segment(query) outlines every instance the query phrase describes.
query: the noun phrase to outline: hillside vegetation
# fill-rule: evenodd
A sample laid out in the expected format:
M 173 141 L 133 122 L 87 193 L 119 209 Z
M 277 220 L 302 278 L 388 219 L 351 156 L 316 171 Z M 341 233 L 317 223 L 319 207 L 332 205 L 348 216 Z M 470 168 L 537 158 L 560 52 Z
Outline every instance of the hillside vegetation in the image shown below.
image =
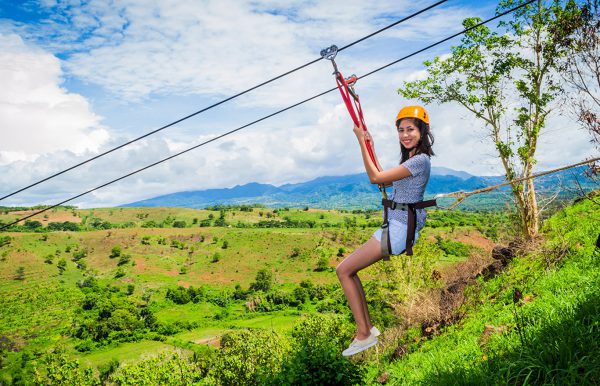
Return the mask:
M 215 207 L 204 210 L 157 208 L 121 208 L 85 210 L 62 208 L 50 211 L 45 218 L 18 225 L 0 235 L 0 384 L 106 384 L 129 385 L 156 384 L 470 384 L 541 383 L 594 384 L 600 379 L 599 348 L 599 252 L 593 248 L 600 229 L 598 205 L 584 200 L 555 214 L 544 224 L 544 239 L 535 245 L 510 244 L 511 258 L 499 262 L 491 257 L 495 243 L 506 245 L 512 238 L 511 215 L 432 211 L 412 258 L 401 257 L 371 267 L 365 272 L 367 298 L 376 324 L 384 331 L 380 345 L 348 361 L 339 354 L 354 334 L 350 313 L 334 273 L 335 265 L 370 236 L 380 221 L 380 213 L 255 207 Z M 20 214 L 9 211 L 0 216 L 5 224 Z

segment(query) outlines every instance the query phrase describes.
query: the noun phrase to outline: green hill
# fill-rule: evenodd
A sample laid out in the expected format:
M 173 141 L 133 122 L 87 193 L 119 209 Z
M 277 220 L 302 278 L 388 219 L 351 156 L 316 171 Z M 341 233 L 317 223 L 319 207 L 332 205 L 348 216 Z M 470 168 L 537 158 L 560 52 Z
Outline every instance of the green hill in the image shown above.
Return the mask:
M 379 213 L 254 207 L 216 207 L 209 210 L 162 208 L 124 208 L 84 210 L 69 208 L 53 210 L 38 224 L 14 228 L 20 232 L 0 233 L 0 384 L 121 384 L 468 384 L 540 383 L 593 384 L 599 379 L 599 254 L 594 245 L 600 231 L 600 207 L 586 200 L 558 212 L 544 222 L 543 239 L 533 245 L 510 244 L 511 259 L 500 261 L 491 257 L 495 242 L 505 245 L 513 238 L 509 214 L 432 211 L 412 258 L 401 257 L 371 267 L 364 273 L 365 289 L 374 321 L 384 331 L 380 345 L 348 361 L 339 354 L 353 334 L 351 316 L 332 268 L 370 235 L 379 223 Z M 77 223 L 77 231 L 62 231 L 50 223 Z M 9 212 L 0 217 L 4 222 L 17 214 Z M 522 295 L 513 301 L 516 288 Z

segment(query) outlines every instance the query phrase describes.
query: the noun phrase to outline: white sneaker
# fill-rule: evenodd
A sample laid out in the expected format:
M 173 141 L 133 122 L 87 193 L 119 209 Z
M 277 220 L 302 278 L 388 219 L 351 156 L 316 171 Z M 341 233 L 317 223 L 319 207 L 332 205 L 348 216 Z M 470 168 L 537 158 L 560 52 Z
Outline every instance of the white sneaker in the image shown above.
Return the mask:
M 376 328 L 378 327 L 373 326 L 370 330 L 371 335 L 374 335 L 372 336 L 377 337 L 381 335 L 381 332 Z
M 342 352 L 342 355 L 346 357 L 354 355 L 367 349 L 377 344 L 378 342 L 377 338 L 371 333 L 368 338 L 362 340 L 354 339 L 347 349 Z

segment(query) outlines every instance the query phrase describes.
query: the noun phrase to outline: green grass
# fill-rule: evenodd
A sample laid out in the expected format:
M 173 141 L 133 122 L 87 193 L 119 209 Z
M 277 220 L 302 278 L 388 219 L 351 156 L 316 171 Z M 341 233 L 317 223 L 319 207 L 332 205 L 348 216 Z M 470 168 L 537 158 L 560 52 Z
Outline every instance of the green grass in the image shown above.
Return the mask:
M 207 302 L 176 305 L 164 298 L 167 288 L 175 285 L 203 287 L 212 294 L 232 290 L 237 283 L 247 290 L 259 269 L 266 268 L 273 273 L 276 289 L 291 292 L 301 280 L 309 279 L 316 284 L 337 283 L 334 271 L 314 272 L 319 257 L 328 257 L 331 268 L 343 258 L 336 255 L 343 246 L 345 255 L 370 236 L 372 229 L 362 227 L 368 220 L 366 215 L 330 211 L 272 210 L 257 207 L 253 212 L 226 210 L 226 221 L 251 223 L 267 219 L 281 221 L 287 216 L 294 221 L 315 221 L 316 228 L 269 229 L 210 227 L 149 229 L 137 228 L 82 232 L 52 232 L 45 241 L 39 233 L 11 233 L 12 243 L 0 248 L 0 275 L 0 334 L 18 345 L 18 352 L 7 352 L 0 379 L 19 369 L 27 356 L 40 356 L 53 347 L 64 346 L 71 357 L 80 359 L 84 366 L 97 367 L 115 358 L 123 363 L 133 363 L 161 352 L 180 352 L 185 356 L 208 343 L 215 344 L 224 333 L 237 329 L 274 330 L 285 339 L 302 314 L 316 313 L 316 304 L 306 302 L 300 311 L 294 308 L 269 312 L 248 312 L 243 301 L 231 301 L 223 307 Z M 600 255 L 593 247 L 600 230 L 600 208 L 588 201 L 567 208 L 545 221 L 543 232 L 546 240 L 533 253 L 518 255 L 503 274 L 485 282 L 481 279 L 467 290 L 467 301 L 460 310 L 461 320 L 429 338 L 420 335 L 420 326 L 409 326 L 408 333 L 393 339 L 385 334 L 385 343 L 355 362 L 367 369 L 366 383 L 373 383 L 381 373 L 389 373 L 388 384 L 419 385 L 473 384 L 597 384 L 600 377 Z M 444 285 L 431 280 L 431 270 L 461 262 L 471 254 L 484 251 L 457 241 L 481 240 L 481 233 L 503 237 L 501 226 L 507 222 L 507 216 L 434 211 L 430 216 L 431 226 L 424 230 L 413 257 L 404 256 L 368 269 L 362 277 L 376 318 L 385 317 L 376 305 L 411 301 L 411 296 L 429 287 Z M 65 252 L 68 245 L 88 249 L 88 256 L 83 259 L 102 285 L 109 284 L 124 293 L 130 283 L 136 287 L 131 302 L 140 302 L 143 295 L 150 294 L 151 308 L 161 323 L 194 322 L 191 328 L 163 338 L 163 342 L 146 340 L 108 345 L 86 354 L 75 352 L 76 338 L 67 338 L 69 325 L 83 295 L 75 284 L 87 275 L 71 261 L 74 252 Z M 115 223 L 131 221 L 139 224 L 147 220 L 163 221 L 168 217 L 190 223 L 195 218 L 203 219 L 211 213 L 217 219 L 220 212 L 159 208 L 76 210 L 79 217 L 94 216 Z M 132 262 L 123 266 L 125 276 L 115 280 L 118 260 L 107 257 L 115 244 L 132 256 Z M 320 228 L 325 222 L 343 224 L 355 221 L 358 228 Z M 392 353 L 401 344 L 408 352 L 400 359 L 392 359 Z M 55 261 L 64 257 L 68 268 L 60 276 Z M 519 288 L 526 297 L 513 305 L 514 288 Z M 59 252 L 52 265 L 44 263 L 45 255 Z M 24 267 L 24 280 L 14 280 L 18 266 Z M 341 296 L 340 290 L 328 294 L 332 301 Z M 182 249 L 170 247 L 173 239 L 182 244 Z M 143 236 L 149 236 L 149 246 L 142 243 Z M 212 262 L 215 252 L 220 254 L 219 262 Z M 159 238 L 166 238 L 166 245 L 158 244 Z M 179 274 L 185 265 L 187 273 Z
M 170 344 L 153 341 L 142 341 L 138 342 L 126 343 L 121 344 L 117 347 L 109 347 L 98 349 L 91 353 L 84 354 L 76 353 L 73 357 L 79 360 L 82 365 L 89 367 L 96 368 L 101 365 L 107 363 L 113 359 L 117 359 L 121 364 L 134 363 L 146 358 L 165 352 L 172 352 L 179 349 Z
M 409 355 L 384 367 L 390 373 L 392 384 L 473 384 L 593 384 L 600 379 L 600 271 L 600 252 L 594 249 L 595 238 L 600 232 L 600 224 L 593 219 L 600 218 L 600 209 L 588 202 L 567 209 L 548 221 L 545 226 L 547 240 L 542 251 L 515 259 L 506 274 L 497 277 L 486 283 L 481 283 L 473 289 L 476 297 L 471 299 L 466 311 L 468 316 L 433 339 L 424 341 L 420 339 L 405 342 L 409 348 Z M 564 259 L 548 263 L 552 248 L 558 243 L 566 243 L 571 249 Z M 518 288 L 528 297 L 513 305 L 514 288 Z

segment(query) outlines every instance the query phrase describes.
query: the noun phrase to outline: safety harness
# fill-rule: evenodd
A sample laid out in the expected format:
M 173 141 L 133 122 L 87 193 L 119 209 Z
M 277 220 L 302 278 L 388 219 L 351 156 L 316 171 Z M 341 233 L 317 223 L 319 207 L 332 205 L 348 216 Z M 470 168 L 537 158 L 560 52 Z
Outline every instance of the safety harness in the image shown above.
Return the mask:
M 399 203 L 389 199 L 384 185 L 380 183 L 379 188 L 382 195 L 383 217 L 381 244 L 381 250 L 384 261 L 389 261 L 392 250 L 389 232 L 389 221 L 388 214 L 389 210 L 407 210 L 407 220 L 406 255 L 413 255 L 412 247 L 415 239 L 416 229 L 416 210 L 436 205 L 436 199 L 411 203 Z M 344 78 L 337 66 L 335 60 L 338 50 L 337 46 L 334 45 L 321 51 L 321 56 L 326 59 L 330 60 L 333 66 L 336 83 L 351 118 L 357 127 L 362 127 L 364 131 L 368 130 L 365 122 L 359 97 L 354 88 L 358 78 L 356 75 L 352 75 L 348 78 Z M 376 161 L 375 155 L 370 140 L 366 139 L 365 143 L 368 154 L 378 171 L 381 171 Z

